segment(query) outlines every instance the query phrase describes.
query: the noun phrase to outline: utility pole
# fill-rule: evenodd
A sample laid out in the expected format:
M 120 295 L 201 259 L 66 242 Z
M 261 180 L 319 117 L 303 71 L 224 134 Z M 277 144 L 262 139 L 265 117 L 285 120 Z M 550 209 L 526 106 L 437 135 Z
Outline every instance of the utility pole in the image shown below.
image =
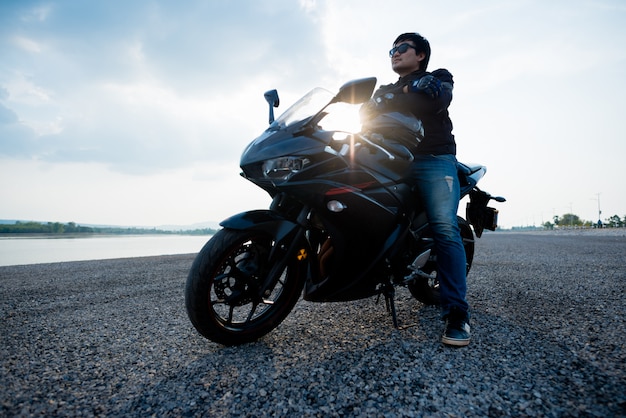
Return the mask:
M 591 199 L 593 200 L 597 200 L 598 204 L 598 219 L 597 226 L 600 227 L 602 226 L 601 215 L 600 198 L 600 193 L 596 193 L 596 199 Z

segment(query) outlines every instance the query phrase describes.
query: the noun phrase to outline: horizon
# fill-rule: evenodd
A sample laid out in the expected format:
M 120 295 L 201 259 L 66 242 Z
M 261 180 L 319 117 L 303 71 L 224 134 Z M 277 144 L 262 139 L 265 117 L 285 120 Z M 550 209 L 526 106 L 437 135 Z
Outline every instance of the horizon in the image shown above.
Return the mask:
M 212 221 L 198 222 L 191 224 L 167 224 L 145 225 L 126 225 L 110 224 L 80 223 L 72 221 L 67 222 L 57 221 L 25 220 L 26 219 L 0 219 L 0 225 L 10 225 L 18 223 L 26 223 L 30 222 L 42 224 L 55 223 L 65 224 L 73 223 L 77 226 L 99 228 L 120 228 L 143 229 L 156 229 L 166 231 L 183 231 L 199 229 L 210 229 L 217 230 L 221 229 L 220 221 Z M 597 221 L 581 218 L 582 225 L 566 225 L 560 226 L 553 223 L 553 219 L 537 225 L 518 225 L 510 227 L 504 227 L 498 226 L 498 230 L 489 232 L 506 231 L 520 229 L 551 229 L 544 226 L 549 222 L 555 228 L 596 228 Z M 615 228 L 608 225 L 608 222 L 603 222 L 602 228 Z M 626 215 L 619 219 L 626 222 Z M 558 216 L 561 218 L 569 214 Z
M 148 225 L 118 225 L 89 223 L 90 222 L 82 223 L 72 221 L 66 222 L 52 220 L 51 221 L 16 219 L 0 219 L 0 224 L 5 225 L 10 225 L 18 223 L 26 223 L 30 222 L 42 224 L 55 223 L 66 225 L 73 222 L 77 226 L 100 228 L 125 228 L 148 229 L 157 228 L 155 229 L 170 230 L 176 230 L 177 228 L 210 229 L 220 229 L 219 222 L 208 221 L 204 222 L 199 222 L 191 224 L 170 224 Z

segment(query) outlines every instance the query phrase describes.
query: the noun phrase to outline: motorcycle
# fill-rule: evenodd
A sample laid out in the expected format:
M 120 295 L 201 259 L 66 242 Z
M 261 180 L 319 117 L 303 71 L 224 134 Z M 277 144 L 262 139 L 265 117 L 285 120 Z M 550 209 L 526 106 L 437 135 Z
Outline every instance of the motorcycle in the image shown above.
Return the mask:
M 269 106 L 269 127 L 244 150 L 240 162 L 243 177 L 265 190 L 273 198 L 268 210 L 253 210 L 235 215 L 221 222 L 221 229 L 205 244 L 194 260 L 186 282 L 185 299 L 187 313 L 195 329 L 206 338 L 223 345 L 235 345 L 251 342 L 271 332 L 286 318 L 302 295 L 304 300 L 316 302 L 342 302 L 383 295 L 394 326 L 398 327 L 394 296 L 397 286 L 406 286 L 413 297 L 425 304 L 438 304 L 437 258 L 428 221 L 415 194 L 403 179 L 413 155 L 400 143 L 373 138 L 363 133 L 333 127 L 329 120 L 340 124 L 344 110 L 370 100 L 377 78 L 365 78 L 345 83 L 335 95 L 324 89 L 316 88 L 303 97 L 275 120 L 273 109 L 280 103 L 276 89 L 264 93 Z M 461 197 L 469 196 L 465 219 L 458 217 L 469 273 L 474 255 L 474 236 L 480 237 L 485 229 L 497 229 L 498 210 L 487 206 L 490 200 L 504 202 L 505 198 L 492 196 L 476 187 L 486 171 L 485 166 L 458 164 L 458 172 L 462 190 Z

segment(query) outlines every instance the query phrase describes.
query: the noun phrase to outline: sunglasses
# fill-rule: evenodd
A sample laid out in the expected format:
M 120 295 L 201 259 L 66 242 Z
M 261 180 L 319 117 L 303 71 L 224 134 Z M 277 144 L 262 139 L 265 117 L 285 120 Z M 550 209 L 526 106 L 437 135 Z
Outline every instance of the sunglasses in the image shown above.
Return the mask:
M 389 57 L 393 57 L 397 51 L 401 54 L 407 52 L 409 48 L 414 48 L 417 54 L 418 50 L 415 46 L 414 46 L 407 43 L 402 43 L 402 44 L 396 47 L 392 48 L 389 52 Z

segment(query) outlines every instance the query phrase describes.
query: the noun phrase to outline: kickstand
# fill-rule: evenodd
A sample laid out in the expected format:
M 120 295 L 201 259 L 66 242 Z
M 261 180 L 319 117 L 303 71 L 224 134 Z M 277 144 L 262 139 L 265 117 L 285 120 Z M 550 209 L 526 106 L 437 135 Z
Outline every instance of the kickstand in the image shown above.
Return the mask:
M 393 285 L 387 285 L 383 291 L 383 294 L 385 298 L 385 302 L 387 311 L 391 313 L 393 325 L 397 329 L 399 328 L 398 324 L 397 315 L 396 311 L 394 298 L 395 294 L 395 290 Z

